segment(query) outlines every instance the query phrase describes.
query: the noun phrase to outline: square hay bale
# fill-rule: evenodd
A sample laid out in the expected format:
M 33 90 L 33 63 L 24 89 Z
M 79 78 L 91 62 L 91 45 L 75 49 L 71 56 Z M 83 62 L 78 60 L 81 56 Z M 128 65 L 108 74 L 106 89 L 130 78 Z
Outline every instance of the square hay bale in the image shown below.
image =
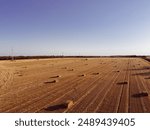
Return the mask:
M 150 77 L 146 77 L 145 79 L 150 79 Z
M 74 104 L 75 103 L 71 100 L 67 100 L 67 101 L 62 103 L 50 106 L 49 106 L 46 108 L 44 109 L 47 111 L 54 111 L 62 109 L 66 109 L 66 110 L 71 108 Z
M 59 81 L 57 80 L 53 80 L 49 81 L 45 81 L 44 84 L 55 83 Z
M 94 75 L 99 75 L 99 72 L 95 72 L 95 73 L 92 74 Z
M 61 69 L 67 69 L 69 67 L 64 67 Z
M 148 92 L 144 91 L 139 94 L 143 97 L 148 96 Z
M 83 60 L 87 61 L 89 59 L 87 58 Z
M 64 104 L 68 110 L 69 109 L 74 105 L 74 102 L 71 100 L 67 100 Z
M 126 81 L 122 81 L 124 82 L 119 82 L 116 84 L 120 85 L 124 85 L 129 83 Z
M 143 92 L 137 93 L 132 95 L 132 97 L 137 98 L 145 97 L 149 96 L 148 92 L 144 91 Z
M 74 69 L 70 69 L 67 71 L 74 71 Z
M 52 78 L 57 78 L 62 77 L 60 75 L 56 75 L 56 76 L 49 77 Z
M 83 74 L 79 75 L 79 77 L 83 77 L 87 75 L 86 74 Z

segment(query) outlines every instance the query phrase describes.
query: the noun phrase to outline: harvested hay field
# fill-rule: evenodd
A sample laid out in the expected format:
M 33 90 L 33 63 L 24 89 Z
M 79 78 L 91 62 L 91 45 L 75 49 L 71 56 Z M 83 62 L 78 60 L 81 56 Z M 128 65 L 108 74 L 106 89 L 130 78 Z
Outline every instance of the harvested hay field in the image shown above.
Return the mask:
M 84 112 L 99 113 L 111 113 L 143 113 L 150 112 L 150 79 L 149 81 L 150 73 L 150 62 L 141 58 L 87 58 L 89 59 L 81 58 L 59 58 L 55 59 L 51 58 L 52 59 L 40 59 L 8 61 L 0 61 L 0 112 L 11 112 L 15 113 L 22 112 L 26 113 L 33 112 L 42 113 L 50 112 L 54 113 L 59 112 L 68 112 L 70 113 L 75 112 L 80 113 Z

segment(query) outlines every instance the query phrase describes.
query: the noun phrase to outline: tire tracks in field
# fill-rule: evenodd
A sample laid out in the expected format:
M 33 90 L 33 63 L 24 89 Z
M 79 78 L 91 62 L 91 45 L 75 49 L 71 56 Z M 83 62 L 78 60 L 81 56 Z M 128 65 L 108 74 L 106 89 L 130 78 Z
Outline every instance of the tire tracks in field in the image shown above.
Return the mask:
M 80 98 L 77 98 L 79 97 L 81 97 L 81 98 L 84 97 L 84 95 L 86 95 L 92 91 L 95 87 L 95 84 L 97 84 L 97 82 L 101 82 L 106 78 L 104 76 L 98 77 L 92 82 L 92 84 L 87 83 L 91 81 L 86 82 L 85 86 L 84 84 L 79 84 L 81 85 L 77 87 L 80 88 L 78 87 L 82 88 L 82 92 L 81 90 L 80 94 L 77 95 L 79 96 L 77 97 L 75 101 L 74 99 L 74 104 L 75 102 L 74 107 L 80 99 Z M 59 99 L 61 100 L 57 102 L 63 102 L 61 101 L 67 100 L 67 96 L 66 97 Z M 108 74 L 107 72 L 106 75 L 104 73 L 105 76 L 111 73 L 110 70 Z M 67 112 L 68 110 L 65 111 L 62 110 L 60 111 L 59 112 Z M 55 111 L 57 112 L 59 111 Z
M 23 85 L 23 82 L 21 86 L 19 85 L 18 84 L 15 88 L 14 86 L 12 90 L 11 88 L 8 92 L 3 91 L 2 95 L 1 93 L 0 96 L 4 96 L 10 94 L 15 92 L 13 91 L 17 92 L 22 91 L 26 91 L 24 90 L 31 88 L 28 86 L 35 86 L 31 84 L 33 84 L 33 82 L 29 83 L 31 82 L 27 83 L 24 83 Z M 63 68 L 65 66 L 69 66 L 71 63 L 71 65 L 75 62 L 72 62 L 68 64 L 67 63 L 62 65 L 63 66 L 57 66 Z M 53 71 L 52 69 L 50 73 L 52 74 L 60 72 L 58 71 L 60 70 L 55 70 Z M 76 63 L 78 65 L 74 65 L 73 67 L 77 67 L 80 66 Z M 40 72 L 36 73 L 36 75 L 38 75 L 42 72 L 38 71 Z M 78 61 L 81 65 L 84 63 L 81 63 Z M 91 69 L 92 69 L 92 67 L 88 68 Z M 6 68 L 4 66 L 1 67 Z M 83 67 L 82 65 L 81 67 Z M 66 71 L 65 69 L 64 71 Z M 12 72 L 11 74 L 13 74 Z M 3 75 L 5 75 L 4 73 Z M 42 85 L 41 83 L 40 85 Z
M 119 102 L 119 99 L 117 94 L 120 94 L 121 90 L 121 88 L 118 88 L 121 86 L 117 86 L 117 82 L 119 81 L 123 81 L 119 79 L 122 79 L 122 74 L 124 74 L 124 71 L 123 70 L 125 66 L 126 65 L 121 63 L 121 69 L 122 67 L 120 74 L 119 72 L 118 76 L 114 77 L 113 82 L 109 87 L 109 89 L 106 89 L 103 94 L 103 96 L 101 95 L 99 95 L 99 99 L 101 96 L 102 98 L 101 100 L 97 106 L 94 110 L 94 112 L 99 112 L 97 113 L 101 112 L 99 113 L 104 112 L 116 112 L 117 107 Z
M 136 73 L 136 69 L 138 69 L 136 65 L 134 64 L 136 64 L 136 60 L 133 61 L 135 68 L 133 69 L 135 69 L 132 74 L 131 81 L 130 86 L 131 84 L 130 89 L 130 97 L 131 95 L 130 102 L 130 107 L 129 112 L 134 113 L 140 112 L 144 112 L 144 109 L 142 105 L 143 105 L 141 98 L 139 98 L 133 97 L 134 94 L 138 94 L 140 91 L 139 87 L 139 83 L 138 78 L 137 80 L 138 75 L 132 75 Z
M 6 89 L 7 85 L 12 83 L 13 77 L 13 70 L 11 69 L 6 68 L 5 66 L 1 65 L 0 68 L 1 68 L 0 81 L 0 88 L 1 90 Z M 1 96 L 1 95 L 0 94 L 0 96 Z
M 129 107 L 130 103 L 129 102 L 130 97 L 129 93 L 130 85 L 130 77 L 131 69 L 130 71 L 131 62 L 129 58 L 127 66 L 126 75 L 124 81 L 127 81 L 129 83 L 126 85 L 122 85 L 122 90 L 120 98 L 119 107 L 118 105 L 117 113 L 128 113 L 130 105 Z
M 102 81 L 101 80 L 99 84 L 95 83 L 97 84 L 93 86 L 95 87 L 92 87 L 92 88 L 88 93 L 84 95 L 80 98 L 79 99 L 75 104 L 74 107 L 73 107 L 69 110 L 65 112 L 85 112 L 86 107 L 89 105 L 90 101 L 92 102 L 92 100 L 96 97 L 97 93 L 99 93 L 98 89 L 97 91 L 97 86 L 100 90 L 102 88 L 98 87 L 99 85 Z M 108 84 L 113 81 L 110 80 L 109 83 L 106 79 L 110 76 L 110 73 L 107 74 L 107 76 L 106 74 L 104 79 L 107 81 L 104 83 Z M 111 77 L 112 75 L 112 77 L 116 75 L 116 73 L 112 73 Z M 109 72 L 113 72 L 114 70 L 113 69 Z M 91 96 L 92 93 L 92 98 Z
M 147 92 L 148 92 L 147 86 L 145 82 L 144 84 L 144 77 L 139 75 L 137 75 L 137 79 L 138 85 L 137 84 L 139 91 L 140 92 L 144 92 L 142 91 Z M 146 112 L 150 112 L 150 101 L 148 96 L 146 97 L 141 97 L 141 103 L 143 107 L 143 111 Z M 143 73 L 143 71 L 141 70 L 139 70 L 139 73 Z M 144 62 L 143 65 L 144 67 Z
M 44 104 L 46 104 L 44 107 L 44 108 L 48 106 L 51 104 L 56 102 L 61 99 L 68 94 L 74 91 L 71 89 L 74 87 L 71 87 L 67 88 L 67 90 L 63 90 L 63 92 L 61 87 L 59 92 L 60 92 L 60 96 L 61 94 L 62 96 L 57 98 L 55 97 L 53 101 L 49 104 L 48 101 Z M 78 84 L 83 83 L 87 83 L 87 79 L 84 79 L 80 80 L 80 82 L 78 82 Z M 93 72 L 93 68 L 92 70 L 90 70 L 89 74 Z M 36 112 L 41 111 L 41 109 L 37 109 L 39 110 L 36 110 Z M 91 84 L 94 82 L 92 80 L 94 79 L 91 79 Z M 54 93 L 56 94 L 53 95 L 57 95 L 55 96 L 59 95 L 59 94 Z M 77 85 L 75 84 L 71 84 L 75 86 Z M 71 82 L 76 83 L 74 81 Z M 99 68 L 98 66 L 97 68 Z M 95 69 L 96 69 L 96 68 L 95 67 Z M 87 74 L 87 71 L 86 72 Z M 68 87 L 68 84 L 67 85 Z M 65 86 L 64 87 L 65 89 Z M 77 88 L 77 87 L 76 86 L 76 88 Z M 64 93 L 65 93 L 65 94 L 64 95 Z M 43 100 L 43 99 L 42 98 L 42 100 Z M 50 102 L 50 101 L 49 100 L 49 102 Z M 48 105 L 47 104 L 48 102 Z
M 82 79 L 78 78 L 80 79 L 77 78 L 74 80 L 75 77 L 72 77 L 74 78 L 70 78 L 72 79 L 71 82 L 70 81 L 70 79 L 69 79 L 63 83 L 64 84 L 59 85 L 59 88 L 56 84 L 55 86 L 54 84 L 53 90 L 47 93 L 46 93 L 41 97 L 41 96 L 37 98 L 36 98 L 33 100 L 30 100 L 26 102 L 23 101 L 20 105 L 16 106 L 15 105 L 15 103 L 13 108 L 10 108 L 13 106 L 11 106 L 6 110 L 4 111 L 8 112 L 13 111 L 17 111 L 14 109 L 18 108 L 18 111 L 21 110 L 20 107 L 28 107 L 25 105 L 30 105 L 31 104 L 32 106 L 33 102 L 34 101 L 35 102 L 41 100 L 42 100 L 42 98 L 47 98 L 45 97 L 50 96 L 48 95 L 53 93 L 54 94 L 53 95 L 57 93 L 54 93 L 55 92 L 53 91 L 58 92 L 59 89 L 62 89 L 66 87 L 67 86 L 68 86 L 69 81 L 70 83 L 71 85 L 73 81 L 74 82 L 78 82 L 76 81 L 80 80 L 82 81 Z M 37 96 L 37 93 L 36 89 L 37 89 L 37 90 L 40 88 L 37 88 L 36 87 L 34 91 L 36 91 L 35 93 Z M 34 95 L 30 96 L 32 99 L 33 96 Z M 88 70 L 90 72 L 93 70 Z M 57 87 L 58 88 L 54 88 L 55 87 L 56 86 L 57 86 Z M 43 92 L 40 93 L 43 94 Z M 101 65 L 100 67 L 102 67 Z M 87 72 L 86 70 L 85 72 Z M 62 87 L 63 86 L 65 87 Z

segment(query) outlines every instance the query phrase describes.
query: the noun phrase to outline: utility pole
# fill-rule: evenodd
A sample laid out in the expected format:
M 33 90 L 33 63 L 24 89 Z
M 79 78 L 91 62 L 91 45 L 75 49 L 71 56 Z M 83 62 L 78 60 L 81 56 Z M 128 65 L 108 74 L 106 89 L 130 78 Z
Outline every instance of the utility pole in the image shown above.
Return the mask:
M 11 50 L 11 61 L 14 61 L 14 51 L 12 47 Z

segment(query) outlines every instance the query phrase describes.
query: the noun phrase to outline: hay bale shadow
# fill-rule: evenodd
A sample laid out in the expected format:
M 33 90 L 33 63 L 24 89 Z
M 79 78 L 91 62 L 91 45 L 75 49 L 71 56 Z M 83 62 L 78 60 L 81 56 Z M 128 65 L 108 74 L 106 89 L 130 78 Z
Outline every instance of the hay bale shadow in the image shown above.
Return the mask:
M 137 66 L 134 65 L 132 69 L 127 69 L 133 71 L 134 71 L 138 70 L 136 71 L 145 70 L 150 70 L 150 67 L 148 66 L 141 67 L 139 68 L 134 68 Z
M 134 76 L 139 75 L 142 76 L 149 76 L 150 74 L 150 72 L 143 72 L 141 73 L 136 73 L 131 75 Z
M 83 77 L 87 75 L 86 74 L 83 74 L 79 75 L 79 77 Z
M 46 84 L 55 83 L 59 81 L 57 80 L 53 80 L 51 81 L 45 81 L 44 84 Z
M 89 59 L 87 58 L 85 59 L 83 60 L 86 61 Z
M 69 67 L 62 67 L 62 69 L 67 69 Z
M 62 77 L 60 75 L 56 75 L 56 76 L 49 77 L 52 78 L 57 78 Z
M 150 79 L 150 77 L 145 77 L 147 78 L 143 78 L 146 79 Z
M 92 75 L 99 75 L 99 72 L 95 72 L 97 73 L 92 73 Z
M 67 109 L 71 108 L 74 104 L 72 100 L 69 100 L 64 103 L 59 104 L 50 106 L 44 109 L 44 110 L 49 111 L 54 111 L 63 109 Z
M 62 104 L 57 104 L 59 105 L 50 106 L 47 108 L 44 109 L 47 111 L 53 111 L 62 109 L 66 109 L 68 107 L 66 105 Z
M 119 73 L 121 71 L 113 71 Z
M 142 93 L 133 94 L 132 97 L 137 98 L 143 97 L 147 97 L 148 95 L 148 93 L 146 92 L 140 92 Z
M 74 71 L 74 69 L 70 69 L 67 71 Z
M 122 82 L 118 82 L 117 85 L 124 85 L 129 83 L 126 81 Z

